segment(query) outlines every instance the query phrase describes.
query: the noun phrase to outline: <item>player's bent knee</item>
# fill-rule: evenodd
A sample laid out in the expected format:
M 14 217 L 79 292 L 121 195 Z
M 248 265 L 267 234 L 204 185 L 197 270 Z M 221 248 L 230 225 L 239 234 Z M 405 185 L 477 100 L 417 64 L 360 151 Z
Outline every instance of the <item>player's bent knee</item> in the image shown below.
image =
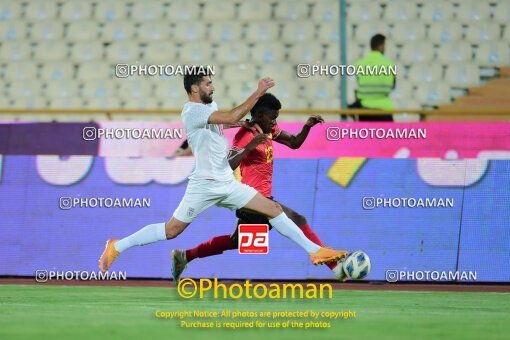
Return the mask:
M 187 224 L 181 222 L 173 218 L 171 219 L 165 223 L 165 228 L 166 238 L 168 239 L 172 239 L 176 237 L 186 228 Z

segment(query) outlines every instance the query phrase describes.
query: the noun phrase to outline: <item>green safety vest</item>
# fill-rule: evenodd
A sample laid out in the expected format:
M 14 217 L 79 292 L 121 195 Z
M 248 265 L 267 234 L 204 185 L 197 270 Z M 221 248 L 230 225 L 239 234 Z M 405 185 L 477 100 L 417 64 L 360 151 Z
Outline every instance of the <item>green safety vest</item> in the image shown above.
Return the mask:
M 395 76 L 388 71 L 388 75 L 384 74 L 383 75 L 357 74 L 357 78 L 358 86 L 356 94 L 357 98 L 361 101 L 361 105 L 365 108 L 376 109 L 385 109 L 390 110 L 394 108 L 393 103 L 389 95 L 393 88 Z M 377 66 L 394 67 L 395 64 L 384 56 L 380 51 L 372 51 L 361 59 L 356 62 L 355 66 L 365 66 L 372 67 Z

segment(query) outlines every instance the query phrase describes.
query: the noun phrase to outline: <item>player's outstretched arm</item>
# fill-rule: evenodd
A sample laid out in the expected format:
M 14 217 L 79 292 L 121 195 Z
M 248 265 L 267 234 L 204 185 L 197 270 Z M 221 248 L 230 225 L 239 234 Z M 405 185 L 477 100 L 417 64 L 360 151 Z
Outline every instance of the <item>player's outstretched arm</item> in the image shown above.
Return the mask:
M 232 148 L 229 153 L 228 158 L 229 164 L 232 170 L 237 169 L 245 156 L 251 151 L 257 147 L 257 145 L 265 143 L 268 137 L 268 134 L 257 134 L 248 144 L 245 148 L 241 149 Z
M 216 111 L 212 113 L 209 117 L 208 122 L 210 124 L 235 124 L 245 116 L 253 107 L 258 100 L 267 90 L 275 85 L 274 79 L 267 77 L 260 80 L 258 84 L 257 90 L 244 102 L 240 105 L 230 111 Z
M 274 140 L 277 142 L 283 144 L 293 149 L 299 149 L 306 139 L 312 127 L 319 123 L 323 123 L 324 119 L 319 115 L 312 115 L 307 121 L 300 132 L 296 135 L 292 135 L 286 131 L 282 130 L 277 139 Z

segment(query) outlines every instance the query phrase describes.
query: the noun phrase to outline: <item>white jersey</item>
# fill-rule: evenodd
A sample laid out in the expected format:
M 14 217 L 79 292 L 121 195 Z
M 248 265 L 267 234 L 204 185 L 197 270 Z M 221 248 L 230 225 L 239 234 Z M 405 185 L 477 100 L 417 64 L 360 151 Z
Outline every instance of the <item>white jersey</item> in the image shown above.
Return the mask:
M 184 106 L 181 115 L 184 125 L 188 141 L 195 158 L 195 167 L 189 178 L 194 180 L 203 179 L 211 179 L 219 181 L 229 181 L 235 178 L 228 162 L 227 157 L 229 149 L 227 140 L 223 133 L 223 128 L 222 124 L 208 124 L 208 119 L 211 114 L 219 109 L 214 101 L 210 104 L 206 104 L 191 102 L 187 102 Z

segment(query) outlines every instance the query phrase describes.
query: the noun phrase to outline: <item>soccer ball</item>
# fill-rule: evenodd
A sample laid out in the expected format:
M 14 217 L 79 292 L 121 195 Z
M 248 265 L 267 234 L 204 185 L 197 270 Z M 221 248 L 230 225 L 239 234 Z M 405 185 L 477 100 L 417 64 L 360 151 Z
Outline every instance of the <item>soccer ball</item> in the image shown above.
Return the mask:
M 362 251 L 356 251 L 349 254 L 343 264 L 343 269 L 346 275 L 351 279 L 355 280 L 359 280 L 364 278 L 370 273 L 371 269 L 371 263 L 370 259 L 367 254 Z

